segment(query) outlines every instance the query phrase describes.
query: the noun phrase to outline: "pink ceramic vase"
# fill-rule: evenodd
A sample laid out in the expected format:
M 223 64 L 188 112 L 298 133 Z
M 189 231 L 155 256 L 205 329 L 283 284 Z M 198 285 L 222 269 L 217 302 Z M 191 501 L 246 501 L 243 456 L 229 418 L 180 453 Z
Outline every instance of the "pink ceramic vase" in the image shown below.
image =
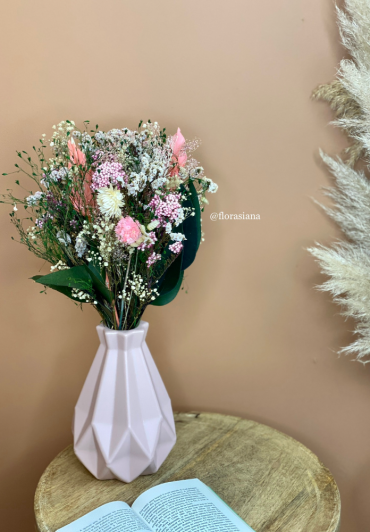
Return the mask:
M 176 434 L 171 402 L 145 340 L 149 324 L 142 321 L 137 328 L 129 331 L 115 331 L 101 325 L 97 327 L 100 345 L 76 405 L 73 426 L 75 454 L 90 472 L 98 479 L 118 479 L 125 482 L 130 482 L 142 474 L 150 474 L 157 471 L 176 442 Z

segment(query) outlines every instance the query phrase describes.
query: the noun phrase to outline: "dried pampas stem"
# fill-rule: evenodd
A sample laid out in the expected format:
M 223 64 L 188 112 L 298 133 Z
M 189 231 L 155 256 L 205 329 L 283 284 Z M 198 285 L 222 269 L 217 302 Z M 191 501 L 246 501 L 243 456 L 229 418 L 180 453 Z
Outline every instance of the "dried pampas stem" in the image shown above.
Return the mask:
M 370 362 L 370 183 L 367 173 L 357 168 L 360 159 L 367 169 L 370 163 L 370 0 L 345 0 L 344 11 L 337 8 L 338 22 L 342 41 L 352 57 L 341 61 L 337 77 L 333 82 L 318 87 L 313 93 L 312 98 L 327 101 L 335 114 L 334 125 L 343 129 L 349 137 L 351 144 L 345 151 L 343 158 L 333 158 L 321 152 L 321 157 L 330 170 L 334 178 L 334 186 L 325 190 L 325 194 L 334 202 L 332 207 L 322 207 L 325 211 L 339 226 L 347 238 L 329 248 L 318 244 L 309 250 L 319 263 L 323 271 L 329 278 L 319 289 L 332 293 L 335 302 L 341 304 L 344 316 L 354 318 L 357 322 L 355 333 L 358 339 L 349 346 L 341 349 L 340 353 L 355 354 L 358 361 L 365 363 Z

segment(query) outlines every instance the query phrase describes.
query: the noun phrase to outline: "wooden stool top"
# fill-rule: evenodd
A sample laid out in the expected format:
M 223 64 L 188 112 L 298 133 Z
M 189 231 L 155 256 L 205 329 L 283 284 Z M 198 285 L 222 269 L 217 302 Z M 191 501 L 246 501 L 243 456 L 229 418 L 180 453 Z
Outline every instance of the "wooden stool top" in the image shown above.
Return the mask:
M 40 479 L 35 496 L 35 513 L 39 532 L 53 532 L 101 505 L 113 501 L 124 501 L 131 505 L 143 491 L 163 482 L 194 478 L 198 478 L 211 488 L 241 517 L 257 532 L 269 531 L 310 532 L 335 532 L 339 530 L 340 516 L 340 495 L 333 477 L 313 453 L 297 441 L 267 426 L 248 420 L 218 414 L 200 413 L 176 413 L 175 417 L 177 434 L 177 443 L 157 473 L 147 476 L 142 476 L 129 484 L 114 480 L 98 481 L 90 474 L 74 455 L 72 445 L 66 448 L 48 466 Z

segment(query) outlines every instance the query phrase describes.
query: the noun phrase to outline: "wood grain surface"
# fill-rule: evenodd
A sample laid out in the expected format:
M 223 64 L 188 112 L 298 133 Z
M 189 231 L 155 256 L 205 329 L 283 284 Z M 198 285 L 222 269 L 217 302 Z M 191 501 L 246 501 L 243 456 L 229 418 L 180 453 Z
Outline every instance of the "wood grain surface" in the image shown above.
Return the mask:
M 210 487 L 257 532 L 335 532 L 339 530 L 340 516 L 340 495 L 332 474 L 311 451 L 297 441 L 265 425 L 231 416 L 205 413 L 176 413 L 175 418 L 178 441 L 166 461 L 156 474 L 140 477 L 128 485 L 116 480 L 97 481 L 77 459 L 71 445 L 62 451 L 48 466 L 40 479 L 35 496 L 35 516 L 39 532 L 53 532 L 99 506 L 108 502 L 121 500 L 131 505 L 143 491 L 160 483 L 184 479 L 198 478 Z

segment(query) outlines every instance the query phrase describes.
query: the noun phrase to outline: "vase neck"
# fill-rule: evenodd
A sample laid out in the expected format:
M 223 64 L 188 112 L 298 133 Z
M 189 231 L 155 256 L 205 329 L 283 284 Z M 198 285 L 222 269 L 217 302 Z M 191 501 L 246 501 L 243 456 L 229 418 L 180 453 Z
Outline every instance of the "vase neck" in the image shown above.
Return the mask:
M 128 350 L 140 347 L 145 340 L 149 325 L 147 322 L 141 321 L 137 328 L 130 330 L 116 330 L 110 329 L 102 325 L 97 326 L 97 330 L 100 341 L 100 343 L 109 349 L 120 350 Z

